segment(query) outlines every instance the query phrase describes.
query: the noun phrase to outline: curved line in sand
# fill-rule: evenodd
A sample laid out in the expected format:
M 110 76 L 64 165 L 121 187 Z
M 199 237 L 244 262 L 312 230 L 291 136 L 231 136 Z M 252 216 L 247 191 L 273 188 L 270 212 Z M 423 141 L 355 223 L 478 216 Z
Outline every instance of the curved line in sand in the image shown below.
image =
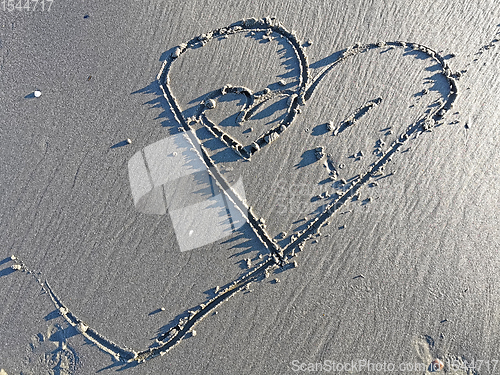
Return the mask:
M 458 93 L 455 77 L 443 58 L 437 52 L 421 44 L 402 42 L 381 42 L 376 44 L 356 45 L 345 50 L 341 57 L 329 65 L 309 84 L 309 67 L 305 53 L 294 33 L 287 30 L 273 18 L 267 17 L 261 20 L 251 19 L 239 21 L 229 26 L 199 36 L 177 47 L 171 55 L 165 60 L 157 77 L 161 88 L 175 118 L 187 133 L 191 142 L 200 146 L 201 151 L 200 158 L 206 165 L 207 169 L 221 189 L 242 213 L 248 212 L 248 220 L 254 232 L 264 246 L 270 250 L 271 256 L 225 288 L 217 293 L 215 297 L 198 306 L 197 310 L 190 312 L 190 316 L 182 319 L 177 325 L 157 338 L 157 346 L 140 351 L 119 346 L 89 327 L 65 306 L 46 281 L 37 280 L 50 297 L 57 309 L 70 325 L 74 326 L 89 340 L 94 343 L 102 350 L 112 355 L 117 361 L 138 363 L 165 354 L 183 340 L 202 319 L 221 304 L 253 282 L 266 278 L 273 270 L 286 264 L 293 258 L 296 250 L 300 251 L 311 236 L 319 230 L 335 212 L 382 168 L 390 161 L 392 155 L 409 140 L 411 135 L 417 136 L 430 128 L 433 123 L 440 120 L 452 107 Z M 331 202 L 322 213 L 310 221 L 305 229 L 297 234 L 288 245 L 282 248 L 269 236 L 264 226 L 254 215 L 251 209 L 229 185 L 194 134 L 191 127 L 183 116 L 170 88 L 168 75 L 171 64 L 188 49 L 203 45 L 214 37 L 225 36 L 248 30 L 253 31 L 264 31 L 271 30 L 282 35 L 292 45 L 300 65 L 299 89 L 292 93 L 286 93 L 291 99 L 289 105 L 288 115 L 283 122 L 263 135 L 256 143 L 260 146 L 264 146 L 272 133 L 282 134 L 294 119 L 299 105 L 304 105 L 311 97 L 316 87 L 334 67 L 351 56 L 376 48 L 387 47 L 403 47 L 423 52 L 437 61 L 441 67 L 441 73 L 449 80 L 450 92 L 446 102 L 430 114 L 408 127 L 406 132 L 399 137 L 374 165 L 369 171 L 359 177 L 346 192 Z M 243 158 L 249 158 L 261 147 L 244 150 L 243 146 L 233 143 L 234 139 L 229 136 L 223 141 Z M 12 268 L 34 274 L 19 259 L 12 257 L 15 264 Z M 234 88 L 227 86 L 217 91 L 214 95 L 223 95 Z M 240 93 L 246 91 L 239 87 Z

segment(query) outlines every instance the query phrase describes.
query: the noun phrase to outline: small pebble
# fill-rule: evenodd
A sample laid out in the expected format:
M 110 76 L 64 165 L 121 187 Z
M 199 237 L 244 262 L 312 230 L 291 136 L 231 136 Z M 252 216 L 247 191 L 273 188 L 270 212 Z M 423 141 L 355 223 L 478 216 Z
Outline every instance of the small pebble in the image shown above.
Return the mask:
M 216 102 L 214 101 L 216 100 L 210 99 L 205 102 L 205 106 L 210 109 L 214 109 L 216 106 Z
M 192 334 L 193 337 L 197 335 L 197 333 L 195 329 L 194 331 L 193 329 Z
M 431 372 L 435 372 L 440 371 L 444 368 L 444 366 L 443 362 L 439 359 L 436 358 L 436 359 L 431 362 Z
M 36 98 L 40 97 L 42 93 L 40 92 L 42 91 L 37 90 L 35 92 L 34 90 L 34 95 Z
M 16 270 L 20 270 L 22 269 L 21 265 L 16 264 L 14 265 L 13 266 L 12 264 L 11 269 Z
M 279 83 L 279 85 L 284 86 L 286 85 L 286 81 L 285 80 L 281 80 L 277 83 Z
M 160 308 L 161 311 L 165 311 L 165 308 L 163 307 Z
M 127 144 L 131 144 L 132 142 L 130 138 L 127 138 L 126 141 Z

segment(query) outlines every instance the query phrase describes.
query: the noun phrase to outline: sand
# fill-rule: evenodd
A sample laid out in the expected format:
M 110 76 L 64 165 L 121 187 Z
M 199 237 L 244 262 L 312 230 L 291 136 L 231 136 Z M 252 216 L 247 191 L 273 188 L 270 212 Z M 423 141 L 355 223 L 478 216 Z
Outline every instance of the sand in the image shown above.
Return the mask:
M 443 364 L 442 373 L 496 373 L 498 357 L 498 218 L 499 118 L 496 110 L 500 87 L 497 75 L 499 7 L 493 3 L 428 1 L 396 4 L 362 1 L 351 4 L 229 1 L 225 2 L 52 4 L 50 10 L 0 12 L 0 82 L 2 155 L 0 236 L 4 244 L 0 260 L 0 368 L 8 374 L 151 373 L 193 374 L 294 373 L 304 370 L 352 369 L 351 373 L 387 372 L 426 373 L 430 364 Z

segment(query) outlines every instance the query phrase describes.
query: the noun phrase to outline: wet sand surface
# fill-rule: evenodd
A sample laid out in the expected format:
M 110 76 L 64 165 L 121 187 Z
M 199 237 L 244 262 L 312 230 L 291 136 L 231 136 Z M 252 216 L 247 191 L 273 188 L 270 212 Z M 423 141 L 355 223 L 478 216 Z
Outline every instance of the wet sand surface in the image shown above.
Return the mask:
M 351 373 L 372 373 L 360 363 L 393 364 L 402 373 L 425 374 L 434 359 L 444 362 L 443 374 L 499 374 L 498 251 L 499 154 L 500 138 L 498 61 L 500 9 L 495 3 L 428 1 L 395 4 L 361 1 L 352 4 L 269 2 L 86 3 L 70 4 L 54 1 L 49 10 L 0 12 L 1 190 L 0 209 L 0 368 L 8 374 L 80 374 L 124 372 L 130 374 L 289 374 L 317 363 L 358 364 Z M 162 185 L 175 164 L 164 155 L 183 158 L 184 167 L 198 170 L 177 184 Z M 411 372 L 409 366 L 424 366 Z

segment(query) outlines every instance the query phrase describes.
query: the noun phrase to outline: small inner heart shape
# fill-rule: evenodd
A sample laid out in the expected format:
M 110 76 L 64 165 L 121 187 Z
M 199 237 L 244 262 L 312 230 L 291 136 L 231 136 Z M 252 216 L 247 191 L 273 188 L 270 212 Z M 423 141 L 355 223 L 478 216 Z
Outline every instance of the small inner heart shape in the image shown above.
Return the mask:
M 282 90 L 272 91 L 268 88 L 256 93 L 252 93 L 250 89 L 243 87 L 226 86 L 208 95 L 199 106 L 194 119 L 200 122 L 214 135 L 230 147 L 241 157 L 248 159 L 264 145 L 271 143 L 275 140 L 283 133 L 293 120 L 297 106 L 297 92 L 290 90 Z M 245 143 L 237 138 L 230 130 L 225 130 L 221 125 L 216 123 L 209 118 L 209 111 L 216 109 L 217 101 L 227 95 L 233 94 L 243 95 L 246 98 L 245 103 L 235 117 L 233 126 L 241 127 L 259 111 L 264 105 L 273 100 L 282 98 L 286 98 L 286 113 L 283 119 L 274 127 L 258 135 L 249 143 Z M 247 128 L 246 133 L 252 132 L 252 128 Z

